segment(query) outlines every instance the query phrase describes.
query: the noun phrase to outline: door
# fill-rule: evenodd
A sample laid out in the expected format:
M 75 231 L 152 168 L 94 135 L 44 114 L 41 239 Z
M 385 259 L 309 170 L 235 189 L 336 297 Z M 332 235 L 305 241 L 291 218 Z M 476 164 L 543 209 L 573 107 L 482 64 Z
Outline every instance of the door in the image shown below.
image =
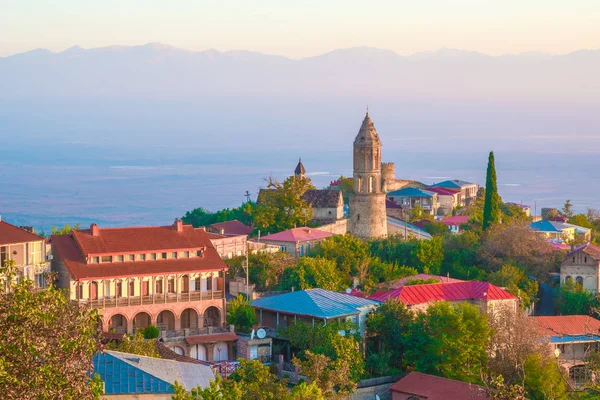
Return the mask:
M 144 296 L 148 296 L 149 294 L 149 281 L 143 281 L 142 284 L 141 291 L 142 291 L 141 295 Z
M 97 300 L 98 298 L 98 286 L 97 282 L 91 282 L 90 285 L 90 297 L 88 297 L 92 300 Z

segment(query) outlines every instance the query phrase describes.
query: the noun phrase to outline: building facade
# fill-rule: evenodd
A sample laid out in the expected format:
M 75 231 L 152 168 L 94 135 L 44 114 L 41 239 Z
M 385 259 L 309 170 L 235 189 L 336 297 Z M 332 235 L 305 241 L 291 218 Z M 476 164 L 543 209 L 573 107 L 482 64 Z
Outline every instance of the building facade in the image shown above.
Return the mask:
M 560 273 L 560 282 L 563 284 L 568 281 L 573 281 L 592 293 L 597 294 L 600 287 L 600 247 L 589 243 L 578 247 L 569 252 L 563 260 L 561 264 Z
M 432 187 L 447 188 L 452 189 L 456 189 L 460 190 L 460 196 L 458 199 L 459 204 L 457 205 L 463 206 L 468 205 L 476 199 L 479 186 L 480 185 L 473 183 L 455 179 L 440 182 L 430 186 Z
M 381 171 L 382 165 L 381 151 L 382 145 L 377 132 L 367 112 L 353 146 L 353 178 L 354 192 L 350 197 L 349 215 L 350 219 L 348 227 L 350 233 L 361 238 L 376 238 L 387 237 L 387 227 L 385 195 L 382 189 L 382 180 Z
M 99 309 L 103 331 L 128 334 L 153 324 L 159 328 L 166 345 L 185 355 L 191 355 L 195 348 L 197 358 L 213 361 L 215 353 L 206 352 L 208 343 L 220 348 L 219 357 L 226 360 L 231 354 L 231 328 L 225 328 L 225 280 L 227 267 L 211 243 L 207 232 L 177 220 L 170 226 L 101 229 L 93 223 L 89 230 L 74 230 L 70 235 L 52 235 L 52 269 L 58 273 L 58 287 L 68 289 L 70 299 Z M 202 342 L 202 354 L 192 339 L 197 336 L 210 336 L 210 342 Z
M 297 257 L 301 257 L 307 255 L 311 248 L 312 248 L 321 241 L 334 235 L 333 233 L 327 232 L 312 228 L 303 227 L 301 228 L 295 228 L 285 231 L 266 236 L 261 239 L 261 243 L 278 246 L 280 251 L 288 253 Z
M 14 261 L 17 277 L 25 277 L 33 281 L 34 285 L 39 288 L 46 288 L 46 275 L 49 271 L 50 264 L 48 262 L 46 254 L 46 239 L 31 232 L 8 223 L 0 219 L 0 266 L 5 266 L 8 260 Z
M 344 203 L 342 193 L 342 191 L 331 189 L 309 190 L 302 195 L 302 199 L 306 201 L 311 206 L 313 213 L 312 220 L 324 222 L 331 222 L 345 218 L 344 217 Z
M 435 216 L 437 213 L 439 206 L 437 193 L 432 191 L 410 187 L 387 193 L 387 199 L 392 201 L 400 205 L 406 213 L 417 207 L 421 207 L 425 213 Z

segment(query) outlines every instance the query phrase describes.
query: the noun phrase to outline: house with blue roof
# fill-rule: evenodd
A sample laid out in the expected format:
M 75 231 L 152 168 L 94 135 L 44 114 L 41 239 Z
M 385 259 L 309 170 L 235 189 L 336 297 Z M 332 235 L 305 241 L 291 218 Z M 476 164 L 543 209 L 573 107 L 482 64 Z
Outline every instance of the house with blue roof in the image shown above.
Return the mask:
M 448 189 L 453 190 L 460 190 L 460 205 L 464 206 L 470 204 L 476 197 L 480 185 L 473 183 L 457 179 L 452 179 L 433 184 L 431 187 L 435 187 Z
M 286 328 L 287 326 L 302 322 L 313 325 L 337 322 L 351 321 L 357 325 L 362 336 L 364 337 L 367 314 L 379 306 L 380 302 L 347 294 L 334 292 L 318 288 L 287 293 L 255 300 L 250 304 L 255 308 L 260 326 L 275 331 Z
M 194 363 L 144 356 L 108 350 L 97 354 L 93 357 L 94 373 L 99 374 L 104 383 L 104 392 L 103 399 L 117 398 L 122 399 L 123 395 L 136 396 L 147 394 L 152 394 L 154 399 L 170 399 L 175 381 L 182 385 L 189 391 L 197 386 L 206 387 L 215 377 L 214 373 L 210 366 L 202 363 Z
M 388 193 L 386 195 L 387 199 L 401 206 L 405 212 L 413 209 L 419 206 L 427 213 L 435 216 L 439 207 L 438 194 L 435 192 L 412 187 L 408 187 Z
M 574 225 L 558 221 L 540 220 L 541 221 L 534 222 L 530 224 L 530 228 L 537 232 L 541 236 L 554 242 L 559 243 L 569 242 L 574 240 L 576 232 L 576 228 L 581 228 Z

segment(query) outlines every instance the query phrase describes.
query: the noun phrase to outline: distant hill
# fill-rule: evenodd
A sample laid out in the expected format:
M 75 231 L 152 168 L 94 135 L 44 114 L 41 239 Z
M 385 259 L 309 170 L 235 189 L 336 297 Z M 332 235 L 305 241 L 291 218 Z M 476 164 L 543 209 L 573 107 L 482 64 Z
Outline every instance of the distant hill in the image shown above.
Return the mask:
M 366 47 L 342 49 L 313 57 L 295 60 L 280 56 L 243 51 L 189 51 L 159 43 L 152 43 L 142 46 L 114 46 L 86 49 L 76 46 L 59 53 L 40 49 L 0 59 L 0 92 L 9 97 L 78 97 L 175 98 L 236 95 L 251 96 L 367 96 L 392 97 L 402 99 L 475 99 L 490 100 L 515 99 L 596 101 L 600 99 L 600 50 L 583 50 L 564 55 L 529 53 L 494 57 L 475 52 L 443 48 L 435 52 L 420 53 L 405 57 L 388 50 Z

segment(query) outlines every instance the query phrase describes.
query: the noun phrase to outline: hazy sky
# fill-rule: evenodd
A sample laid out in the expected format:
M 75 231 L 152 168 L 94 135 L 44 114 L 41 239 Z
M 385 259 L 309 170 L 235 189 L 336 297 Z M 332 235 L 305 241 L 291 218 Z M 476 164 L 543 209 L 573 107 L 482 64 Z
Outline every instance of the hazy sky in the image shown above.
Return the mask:
M 76 44 L 86 48 L 110 45 L 136 45 L 151 42 L 161 42 L 193 50 L 213 48 L 220 50 L 242 49 L 284 55 L 297 58 L 319 54 L 333 49 L 358 46 L 371 46 L 390 49 L 402 54 L 435 50 L 445 47 L 473 50 L 495 55 L 531 51 L 562 53 L 588 48 L 600 48 L 600 0 L 308 0 L 171 0 L 63 0 L 50 2 L 46 0 L 0 0 L 0 57 L 41 47 L 58 52 Z

